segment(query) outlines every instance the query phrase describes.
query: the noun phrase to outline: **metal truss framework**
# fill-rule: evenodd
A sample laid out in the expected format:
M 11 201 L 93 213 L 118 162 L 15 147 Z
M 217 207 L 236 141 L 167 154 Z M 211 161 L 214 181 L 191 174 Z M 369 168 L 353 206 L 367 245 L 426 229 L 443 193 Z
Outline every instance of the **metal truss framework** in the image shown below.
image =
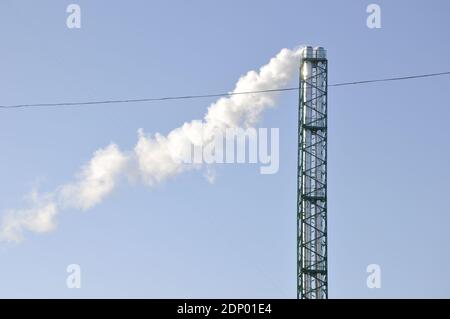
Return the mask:
M 328 299 L 327 237 L 327 84 L 327 61 L 324 48 L 316 48 L 306 47 L 303 52 L 300 70 L 300 89 L 298 139 L 298 165 L 297 180 L 298 184 L 297 203 L 297 299 Z

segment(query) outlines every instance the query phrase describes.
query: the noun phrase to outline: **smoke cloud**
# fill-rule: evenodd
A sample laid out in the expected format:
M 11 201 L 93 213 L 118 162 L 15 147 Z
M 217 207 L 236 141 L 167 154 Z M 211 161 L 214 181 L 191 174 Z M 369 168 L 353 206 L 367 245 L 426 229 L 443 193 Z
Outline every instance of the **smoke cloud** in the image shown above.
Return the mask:
M 117 145 L 113 144 L 96 151 L 87 165 L 83 166 L 73 182 L 62 186 L 53 192 L 43 195 L 33 192 L 30 197 L 30 208 L 21 210 L 9 210 L 5 212 L 0 225 L 0 240 L 17 242 L 22 241 L 24 230 L 39 233 L 49 232 L 56 228 L 56 216 L 60 210 L 73 208 L 83 210 L 87 210 L 98 204 L 113 191 L 120 180 L 131 171 L 137 171 L 142 182 L 151 186 L 162 182 L 185 171 L 203 168 L 202 164 L 185 164 L 182 160 L 191 150 L 192 145 L 201 147 L 212 141 L 217 133 L 223 133 L 228 128 L 253 127 L 257 124 L 265 110 L 276 105 L 277 92 L 234 95 L 221 98 L 209 106 L 208 110 L 203 119 L 185 123 L 165 136 L 158 133 L 151 135 L 145 133 L 142 128 L 138 130 L 138 141 L 133 150 L 127 153 L 122 152 Z M 300 58 L 300 49 L 295 50 L 283 49 L 258 71 L 250 71 L 239 79 L 232 92 L 241 92 L 279 89 L 285 87 L 296 73 Z M 205 175 L 211 183 L 214 179 L 214 172 L 207 165 Z
M 30 203 L 31 208 L 19 210 L 8 210 L 3 217 L 1 227 L 0 239 L 17 242 L 23 241 L 23 231 L 26 230 L 38 233 L 50 232 L 56 228 L 55 216 L 58 213 L 57 206 L 53 200 L 53 195 L 49 194 L 45 195 L 41 195 L 34 190 L 29 196 L 28 200 Z
M 101 202 L 105 196 L 112 192 L 116 184 L 128 161 L 128 157 L 121 152 L 116 144 L 111 144 L 107 147 L 96 151 L 87 166 L 83 167 L 75 183 L 69 184 L 62 187 L 60 191 L 61 201 L 66 207 L 71 207 L 86 210 Z

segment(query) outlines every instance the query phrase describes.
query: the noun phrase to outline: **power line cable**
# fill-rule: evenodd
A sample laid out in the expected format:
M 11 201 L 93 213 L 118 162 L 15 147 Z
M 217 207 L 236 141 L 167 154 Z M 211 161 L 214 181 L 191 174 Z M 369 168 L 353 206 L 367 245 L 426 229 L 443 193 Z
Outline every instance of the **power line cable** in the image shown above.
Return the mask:
M 450 75 L 450 71 L 447 72 L 433 73 L 417 75 L 398 77 L 387 78 L 368 80 L 349 82 L 338 83 L 329 85 L 330 86 L 334 87 L 345 86 L 363 84 L 379 82 L 397 81 L 421 78 L 432 77 L 446 75 Z
M 253 94 L 290 91 L 299 90 L 299 87 L 290 87 L 286 88 L 261 90 L 253 91 L 234 92 L 211 94 L 195 95 L 177 96 L 173 96 L 154 98 L 130 99 L 110 100 L 87 101 L 83 102 L 68 102 L 46 103 L 23 104 L 9 105 L 0 105 L 0 109 L 28 108 L 35 107 L 52 107 L 96 105 L 103 104 L 128 103 L 149 102 L 175 100 L 180 100 L 195 99 L 217 97 L 224 97 L 236 95 Z M 446 75 L 450 75 L 450 71 L 424 74 L 407 76 L 376 79 L 330 84 L 329 87 L 338 87 L 373 83 L 380 82 L 396 81 L 432 77 Z

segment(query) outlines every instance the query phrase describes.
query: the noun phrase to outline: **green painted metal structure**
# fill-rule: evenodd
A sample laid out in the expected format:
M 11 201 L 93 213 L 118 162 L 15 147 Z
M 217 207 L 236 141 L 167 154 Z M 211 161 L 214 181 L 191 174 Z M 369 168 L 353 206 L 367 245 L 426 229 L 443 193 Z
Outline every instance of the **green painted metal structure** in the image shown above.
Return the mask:
M 297 298 L 302 299 L 328 299 L 327 237 L 327 108 L 328 64 L 325 49 L 308 47 L 303 49 L 300 70 L 300 87 L 298 137 L 298 170 L 297 217 Z

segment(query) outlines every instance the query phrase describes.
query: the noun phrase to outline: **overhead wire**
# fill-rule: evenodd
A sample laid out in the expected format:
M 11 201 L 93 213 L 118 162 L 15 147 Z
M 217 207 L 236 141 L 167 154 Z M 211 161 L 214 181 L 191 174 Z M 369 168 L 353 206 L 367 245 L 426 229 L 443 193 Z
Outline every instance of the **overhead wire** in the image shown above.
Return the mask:
M 147 98 L 99 100 L 75 102 L 36 103 L 5 105 L 0 105 L 0 109 L 32 108 L 37 107 L 60 107 L 83 106 L 89 105 L 110 104 L 130 103 L 163 101 L 196 99 L 216 97 L 227 97 L 236 95 L 255 94 L 278 92 L 291 91 L 299 90 L 299 87 L 287 87 L 287 88 L 247 91 L 237 92 L 217 93 L 211 94 L 191 95 L 169 96 L 163 97 Z M 357 85 L 367 84 L 381 82 L 385 82 L 407 80 L 413 79 L 433 77 L 446 75 L 450 75 L 450 71 L 436 73 L 420 74 L 406 76 L 385 78 L 346 82 L 336 83 L 328 85 L 330 87 L 337 87 Z

